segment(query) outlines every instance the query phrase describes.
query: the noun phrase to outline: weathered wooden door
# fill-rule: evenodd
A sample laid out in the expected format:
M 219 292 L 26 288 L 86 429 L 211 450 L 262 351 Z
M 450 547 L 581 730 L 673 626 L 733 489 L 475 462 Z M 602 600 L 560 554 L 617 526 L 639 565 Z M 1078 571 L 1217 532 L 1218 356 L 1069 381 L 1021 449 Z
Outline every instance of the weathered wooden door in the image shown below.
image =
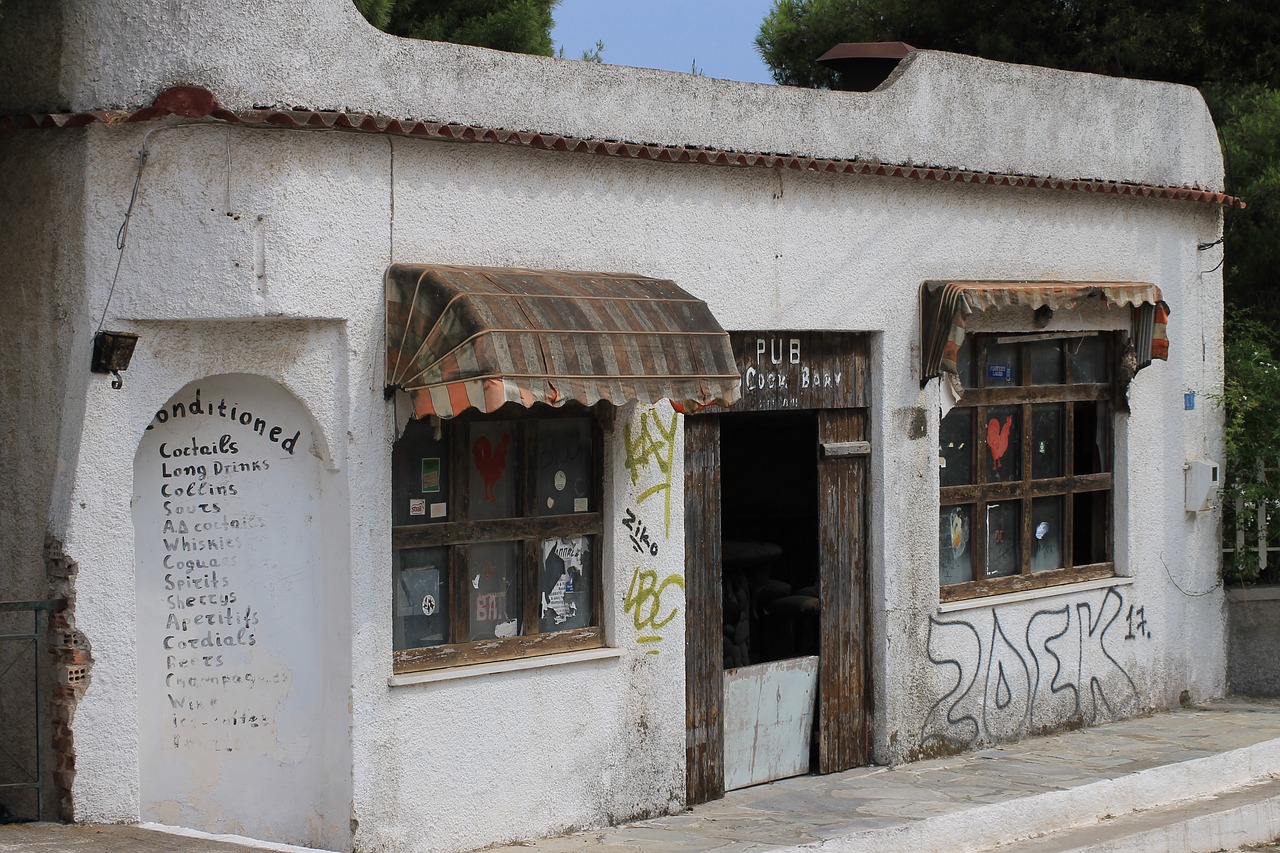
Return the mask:
M 818 773 L 831 773 L 867 763 L 868 754 L 869 696 L 867 673 L 867 593 L 865 545 L 867 470 L 865 410 L 836 409 L 819 411 L 819 503 L 821 631 L 818 694 Z
M 714 415 L 685 418 L 686 640 L 686 766 L 687 800 L 689 806 L 721 797 L 724 793 L 723 742 L 723 678 L 722 674 L 723 618 L 721 543 L 719 417 Z
M 819 574 L 818 773 L 834 772 L 865 763 L 868 757 L 869 692 L 867 658 L 866 502 L 868 469 L 866 440 L 870 366 L 868 336 L 858 333 L 745 331 L 729 334 L 743 379 L 743 395 L 733 412 L 812 412 L 817 418 L 817 460 Z M 689 805 L 717 798 L 724 793 L 724 611 L 721 476 L 721 411 L 713 406 L 685 419 L 687 796 Z

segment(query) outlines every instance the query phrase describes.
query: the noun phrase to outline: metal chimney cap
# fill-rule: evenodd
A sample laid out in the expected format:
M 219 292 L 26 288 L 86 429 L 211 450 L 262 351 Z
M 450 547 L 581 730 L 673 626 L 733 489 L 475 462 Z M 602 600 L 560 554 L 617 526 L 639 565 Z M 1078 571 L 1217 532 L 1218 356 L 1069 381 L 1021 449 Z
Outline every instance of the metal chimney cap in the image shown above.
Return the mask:
M 886 42 L 854 42 L 837 44 L 815 61 L 826 64 L 835 64 L 850 60 L 872 59 L 889 60 L 901 60 L 917 49 L 913 46 L 901 41 L 890 41 Z

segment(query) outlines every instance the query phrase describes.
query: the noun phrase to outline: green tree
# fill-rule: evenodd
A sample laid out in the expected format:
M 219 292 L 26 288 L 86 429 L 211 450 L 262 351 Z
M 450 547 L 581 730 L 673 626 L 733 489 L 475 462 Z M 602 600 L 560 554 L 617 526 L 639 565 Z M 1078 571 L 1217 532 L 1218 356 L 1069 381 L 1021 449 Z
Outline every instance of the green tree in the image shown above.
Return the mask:
M 814 60 L 837 42 L 904 41 L 920 48 L 961 52 L 1004 61 L 1198 85 L 1227 87 L 1259 83 L 1280 88 L 1280 7 L 1271 0 L 1028 0 L 1011 6 L 1003 0 L 776 0 L 757 36 L 757 47 L 779 84 L 838 88 L 839 80 Z
M 396 35 L 422 39 L 480 46 L 508 51 L 548 56 L 553 55 L 551 32 L 554 24 L 552 13 L 559 0 L 355 0 L 356 7 L 374 26 Z

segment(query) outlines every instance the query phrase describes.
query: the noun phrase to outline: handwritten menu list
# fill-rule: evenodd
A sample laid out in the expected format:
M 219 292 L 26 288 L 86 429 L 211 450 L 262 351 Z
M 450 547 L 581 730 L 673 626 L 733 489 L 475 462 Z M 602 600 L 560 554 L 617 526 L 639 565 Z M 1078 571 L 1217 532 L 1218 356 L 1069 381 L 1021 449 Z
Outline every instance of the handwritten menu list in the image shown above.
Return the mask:
M 271 580 L 272 558 L 271 483 L 280 467 L 289 463 L 301 435 L 222 398 L 203 400 L 198 389 L 192 399 L 161 411 L 148 429 L 161 428 L 135 466 L 145 501 L 157 508 L 138 529 L 140 625 L 144 643 L 159 641 L 160 666 L 147 668 L 139 675 L 164 680 L 147 693 L 161 693 L 166 751 L 228 752 L 263 748 L 275 738 L 276 713 L 293 677 L 289 668 L 267 648 L 284 627 L 275 623 L 277 585 Z

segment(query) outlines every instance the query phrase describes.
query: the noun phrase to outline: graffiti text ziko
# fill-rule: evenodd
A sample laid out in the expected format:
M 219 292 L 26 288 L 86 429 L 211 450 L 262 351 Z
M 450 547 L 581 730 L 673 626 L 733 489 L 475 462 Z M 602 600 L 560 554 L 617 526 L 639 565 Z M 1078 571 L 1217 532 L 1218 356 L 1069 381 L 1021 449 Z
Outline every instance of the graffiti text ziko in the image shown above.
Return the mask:
M 1029 733 L 1076 724 L 1091 724 L 1139 712 L 1137 684 L 1113 653 L 1118 642 L 1151 637 L 1144 609 L 1127 606 L 1119 587 L 1102 590 L 1099 598 L 1033 611 L 1029 617 L 1002 615 L 994 608 L 971 612 L 944 619 L 930 618 L 928 658 L 940 668 L 951 672 L 946 681 L 950 688 L 928 711 L 920 732 L 920 750 L 925 754 L 955 751 L 978 743 L 1014 740 Z

